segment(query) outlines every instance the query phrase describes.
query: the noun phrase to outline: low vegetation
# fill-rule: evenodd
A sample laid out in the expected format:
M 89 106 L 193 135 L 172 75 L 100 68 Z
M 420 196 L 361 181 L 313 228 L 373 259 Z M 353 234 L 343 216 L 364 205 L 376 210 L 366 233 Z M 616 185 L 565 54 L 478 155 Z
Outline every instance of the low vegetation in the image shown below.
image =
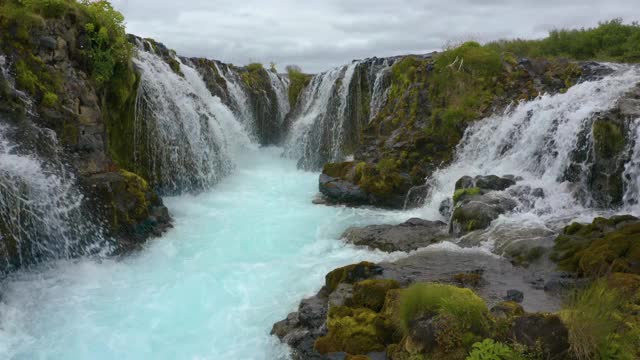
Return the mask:
M 625 25 L 621 19 L 614 19 L 609 21 L 601 22 L 597 27 L 577 29 L 560 29 L 551 31 L 547 38 L 536 40 L 525 40 L 521 39 L 511 40 L 502 40 L 489 43 L 486 47 L 504 53 L 510 53 L 516 56 L 532 58 L 543 57 L 563 57 L 578 60 L 592 60 L 622 62 L 640 62 L 640 25 L 637 21 Z
M 612 359 L 625 360 L 637 359 L 640 354 L 640 324 L 638 315 L 631 311 L 630 307 L 638 308 L 638 294 L 625 294 L 615 287 L 611 287 L 607 279 L 602 278 L 595 281 L 585 289 L 577 291 L 570 297 L 561 313 L 562 318 L 569 330 L 571 349 L 576 358 L 580 360 Z
M 297 66 L 293 65 L 286 66 L 286 68 L 290 83 L 288 91 L 288 101 L 292 109 L 297 103 L 301 93 L 306 86 L 310 83 L 311 79 L 311 75 L 303 73 L 301 69 Z

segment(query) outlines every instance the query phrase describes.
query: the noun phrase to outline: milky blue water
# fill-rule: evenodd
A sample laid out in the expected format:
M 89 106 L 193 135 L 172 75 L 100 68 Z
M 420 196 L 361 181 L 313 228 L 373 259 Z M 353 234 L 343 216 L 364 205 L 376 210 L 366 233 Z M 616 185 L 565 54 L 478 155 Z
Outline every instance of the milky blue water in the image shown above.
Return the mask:
M 314 205 L 310 202 L 317 191 L 318 173 L 297 171 L 294 162 L 281 158 L 279 148 L 249 150 L 237 159 L 238 169 L 207 193 L 169 198 L 165 201 L 175 219 L 175 228 L 161 238 L 153 240 L 140 252 L 122 259 L 68 261 L 56 263 L 46 269 L 16 274 L 0 288 L 0 359 L 54 359 L 58 360 L 91 359 L 287 359 L 289 350 L 268 334 L 273 324 L 295 309 L 300 299 L 316 292 L 323 283 L 325 274 L 335 267 L 362 260 L 380 261 L 385 255 L 346 246 L 337 238 L 349 225 L 403 221 L 408 217 L 406 213 Z

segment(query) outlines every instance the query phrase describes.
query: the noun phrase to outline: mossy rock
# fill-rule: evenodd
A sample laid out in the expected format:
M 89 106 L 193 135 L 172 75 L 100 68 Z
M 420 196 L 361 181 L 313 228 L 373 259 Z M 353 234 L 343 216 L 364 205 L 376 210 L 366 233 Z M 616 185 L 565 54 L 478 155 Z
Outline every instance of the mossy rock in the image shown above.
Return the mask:
M 353 284 L 359 281 L 367 279 L 379 274 L 382 272 L 382 268 L 374 263 L 364 261 L 357 264 L 349 265 L 335 269 L 327 274 L 325 277 L 325 286 L 328 292 L 330 293 L 334 291 L 340 283 L 344 283 Z
M 398 308 L 399 324 L 407 335 L 413 326 L 413 322 L 417 319 L 425 318 L 429 319 L 437 315 L 445 315 L 450 320 L 456 322 L 461 329 L 480 335 L 487 332 L 489 323 L 489 313 L 485 302 L 471 290 L 450 285 L 434 283 L 417 283 L 402 291 Z
M 352 298 L 346 304 L 353 307 L 365 307 L 377 312 L 381 310 L 385 303 L 387 293 L 389 290 L 396 289 L 400 287 L 397 281 L 386 279 L 369 279 L 358 282 L 354 285 Z
M 321 337 L 316 340 L 314 347 L 319 353 L 324 354 L 332 352 L 346 352 L 353 355 L 364 354 L 376 351 L 382 351 L 386 348 L 382 342 L 384 337 L 378 331 L 375 325 L 378 314 L 372 310 L 365 308 L 352 308 L 344 306 L 338 306 L 330 308 L 327 323 L 328 331 L 327 335 Z
M 353 355 L 347 354 L 345 358 L 345 360 L 370 360 L 370 358 L 368 356 L 364 355 Z
M 356 164 L 355 162 L 349 161 L 350 162 L 332 163 L 328 163 L 324 165 L 322 172 L 327 175 L 336 178 L 346 179 L 349 171 L 355 168 Z
M 479 195 L 483 192 L 480 188 L 476 187 L 471 187 L 473 188 L 466 188 L 455 190 L 453 197 L 454 206 L 457 202 L 458 202 L 462 200 L 466 197 L 470 197 L 475 195 Z
M 609 121 L 599 120 L 594 122 L 592 129 L 593 132 L 595 151 L 596 156 L 606 159 L 611 159 L 617 156 L 625 149 L 626 145 L 625 130 L 620 124 Z
M 574 272 L 582 276 L 596 276 L 611 272 L 640 274 L 640 221 L 632 217 L 626 216 L 617 216 L 609 219 L 597 218 L 590 224 L 572 224 L 566 227 L 561 235 L 556 238 L 551 258 L 558 263 L 559 268 L 566 271 Z

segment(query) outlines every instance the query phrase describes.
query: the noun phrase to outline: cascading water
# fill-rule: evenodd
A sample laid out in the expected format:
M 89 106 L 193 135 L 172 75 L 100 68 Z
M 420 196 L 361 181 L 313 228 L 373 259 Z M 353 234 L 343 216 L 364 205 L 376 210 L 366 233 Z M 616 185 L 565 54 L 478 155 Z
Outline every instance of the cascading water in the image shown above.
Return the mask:
M 358 144 L 360 131 L 379 111 L 383 107 L 390 84 L 389 77 L 393 60 L 373 58 L 355 62 L 315 75 L 303 93 L 294 114 L 285 147 L 287 156 L 299 160 L 298 166 L 305 169 L 319 169 L 324 163 L 343 161 Z
M 228 65 L 220 65 L 215 62 L 215 67 L 217 71 L 224 80 L 227 86 L 228 91 L 232 101 L 234 112 L 239 119 L 249 131 L 255 123 L 250 108 L 249 100 L 245 92 L 240 84 L 240 80 L 237 73 L 233 72 Z
M 231 111 L 216 97 L 212 96 L 198 72 L 193 68 L 180 61 L 180 66 L 183 76 L 176 74 L 166 62 L 156 54 L 140 49 L 134 59 L 134 63 L 141 73 L 140 87 L 138 94 L 136 117 L 136 139 L 144 150 L 137 154 L 138 163 L 164 192 L 173 193 L 192 190 L 202 190 L 217 182 L 232 169 L 233 163 L 230 154 L 234 148 L 250 146 L 251 142 L 242 126 L 236 119 Z
M 269 76 L 271 82 L 271 86 L 274 90 L 276 94 L 278 102 L 278 118 L 277 120 L 280 125 L 284 122 L 285 118 L 290 111 L 290 106 L 288 98 L 289 81 L 288 77 L 282 76 L 274 71 L 268 70 L 267 72 Z
M 372 68 L 372 70 L 374 77 L 373 89 L 371 94 L 370 111 L 370 119 L 374 118 L 382 108 L 386 102 L 388 97 L 388 93 L 390 89 L 390 84 L 391 66 L 388 59 L 384 59 L 380 69 Z
M 580 146 L 592 147 L 591 143 L 584 145 L 579 139 L 580 135 L 590 131 L 592 124 L 599 114 L 613 108 L 619 98 L 640 82 L 640 68 L 618 65 L 607 65 L 614 69 L 613 73 L 599 80 L 586 82 L 570 87 L 566 93 L 554 95 L 543 95 L 535 100 L 518 104 L 506 110 L 504 114 L 492 116 L 476 123 L 468 129 L 458 148 L 455 161 L 449 166 L 437 171 L 426 182 L 433 187 L 421 211 L 423 217 L 433 219 L 443 218 L 438 211 L 440 203 L 451 196 L 456 181 L 464 175 L 513 175 L 524 179 L 517 184 L 543 189 L 545 196 L 541 199 L 536 199 L 532 206 L 510 215 L 501 217 L 494 225 L 515 222 L 521 227 L 525 218 L 537 223 L 565 218 L 581 217 L 585 219 L 592 218 L 595 210 L 585 209 L 585 202 L 579 200 L 577 194 L 583 184 L 566 181 L 566 171 L 572 163 L 572 153 L 586 150 Z M 634 152 L 632 163 L 626 164 L 629 182 L 626 197 L 630 200 L 638 196 L 634 173 L 639 171 L 637 156 Z M 637 130 L 632 136 L 638 140 Z
M 83 197 L 77 189 L 75 177 L 65 169 L 63 165 L 55 159 L 47 159 L 46 162 L 34 155 L 22 152 L 6 138 L 6 134 L 13 130 L 6 125 L 0 124 L 0 231 L 0 253 L 1 258 L 0 271 L 29 265 L 51 259 L 68 259 L 84 255 L 111 252 L 107 240 L 102 236 L 100 228 L 85 219 L 82 212 Z M 56 141 L 52 134 L 47 134 L 48 139 Z

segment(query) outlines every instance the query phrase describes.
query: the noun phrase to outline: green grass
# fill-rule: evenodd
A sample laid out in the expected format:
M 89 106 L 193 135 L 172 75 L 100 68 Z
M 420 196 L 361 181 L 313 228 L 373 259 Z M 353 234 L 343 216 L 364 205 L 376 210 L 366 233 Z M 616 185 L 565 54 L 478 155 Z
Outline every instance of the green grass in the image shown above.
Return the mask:
M 636 359 L 638 349 L 640 345 L 640 334 L 637 321 L 633 321 L 631 317 L 623 311 L 628 302 L 629 298 L 607 284 L 606 279 L 600 279 L 593 282 L 588 288 L 578 291 L 571 295 L 560 314 L 569 331 L 569 339 L 572 352 L 578 360 L 616 359 L 617 360 Z
M 534 58 L 541 57 L 564 57 L 577 60 L 592 60 L 626 62 L 640 62 L 640 23 L 634 22 L 625 25 L 620 18 L 602 22 L 596 27 L 592 28 L 572 29 L 559 29 L 551 31 L 547 38 L 536 40 L 525 40 L 521 39 L 509 40 L 500 40 L 485 45 L 497 51 L 511 53 L 517 56 Z

